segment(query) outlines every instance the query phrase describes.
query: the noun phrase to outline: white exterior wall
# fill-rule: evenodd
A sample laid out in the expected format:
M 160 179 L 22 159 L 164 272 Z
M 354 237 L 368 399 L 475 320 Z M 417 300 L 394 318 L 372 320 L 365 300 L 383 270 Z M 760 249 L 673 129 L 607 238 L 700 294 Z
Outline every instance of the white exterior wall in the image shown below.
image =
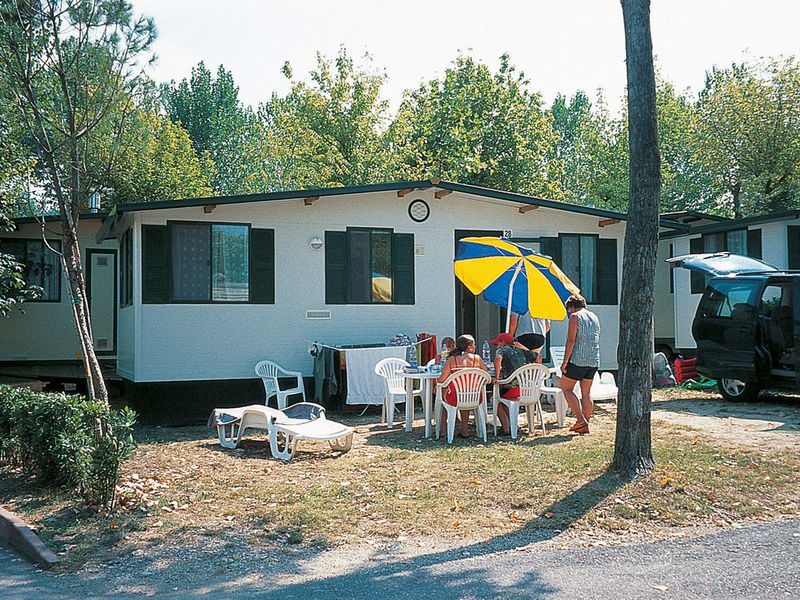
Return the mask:
M 439 337 L 454 334 L 455 321 L 453 260 L 455 229 L 512 229 L 514 237 L 554 236 L 560 233 L 586 233 L 617 238 L 618 284 L 619 289 L 625 222 L 599 228 L 600 217 L 544 208 L 520 214 L 516 204 L 454 192 L 441 199 L 434 198 L 435 189 L 425 189 L 398 198 L 395 191 L 321 197 L 309 207 L 300 199 L 254 203 L 220 205 L 209 215 L 200 207 L 133 212 L 135 257 L 134 318 L 120 317 L 119 365 L 133 370 L 135 382 L 254 378 L 253 367 L 260 359 L 274 359 L 285 367 L 311 375 L 312 359 L 307 353 L 307 339 L 336 345 L 386 342 L 395 333 L 435 332 Z M 140 228 L 142 224 L 166 224 L 168 220 L 205 222 L 248 223 L 257 228 L 270 228 L 275 230 L 275 305 L 192 304 L 141 304 L 141 257 Z M 309 240 L 316 236 L 324 239 L 325 230 L 343 231 L 348 227 L 393 228 L 396 233 L 413 233 L 415 246 L 424 248 L 424 256 L 415 257 L 415 305 L 325 305 L 325 250 L 311 250 Z M 589 306 L 601 320 L 601 366 L 605 369 L 617 369 L 618 306 Z M 415 224 L 407 215 L 408 204 L 416 198 L 424 198 L 432 208 L 429 220 Z M 566 332 L 565 322 L 552 324 L 552 345 L 563 345 Z M 308 320 L 305 316 L 307 310 L 331 310 L 331 320 Z M 124 336 L 131 336 L 135 342 L 123 341 Z
M 18 362 L 81 360 L 81 350 L 74 324 L 67 280 L 62 269 L 59 269 L 61 280 L 60 302 L 27 302 L 22 305 L 22 311 L 16 309 L 6 318 L 0 317 L 0 361 L 11 361 Z M 96 234 L 103 221 L 99 219 L 84 219 L 79 222 L 79 243 L 81 247 L 84 268 L 88 269 L 87 260 L 87 249 L 94 248 L 108 250 L 117 248 L 116 240 L 108 240 L 98 244 L 95 240 Z M 14 232 L 3 232 L 2 237 L 32 239 L 41 239 L 41 226 L 37 223 L 22 224 Z M 47 228 L 54 231 L 60 230 L 60 223 L 50 223 Z M 48 235 L 48 239 L 61 239 L 56 235 Z M 103 360 L 114 356 L 103 355 Z
M 691 294 L 690 272 L 682 268 L 676 268 L 674 273 L 675 281 L 674 310 L 675 343 L 677 348 L 690 349 L 696 348 L 696 343 L 691 332 L 692 323 L 702 294 Z M 749 226 L 750 230 L 761 229 L 762 260 L 780 269 L 788 269 L 787 224 L 794 225 L 798 223 L 795 219 L 790 222 L 775 222 Z M 690 235 L 684 237 L 674 238 L 670 240 L 674 245 L 674 255 L 678 256 L 690 253 L 689 246 L 689 239 L 699 237 L 699 235 Z M 661 240 L 661 244 L 668 240 Z

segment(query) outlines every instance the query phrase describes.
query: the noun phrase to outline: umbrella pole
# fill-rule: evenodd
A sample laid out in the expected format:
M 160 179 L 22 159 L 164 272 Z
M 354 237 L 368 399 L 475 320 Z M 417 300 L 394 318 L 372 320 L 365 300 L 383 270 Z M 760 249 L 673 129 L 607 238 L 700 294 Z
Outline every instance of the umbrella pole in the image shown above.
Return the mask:
M 509 333 L 511 313 L 512 300 L 513 292 L 513 287 L 516 279 L 520 271 L 522 266 L 522 262 L 521 261 L 517 263 L 516 269 L 512 277 L 509 287 L 509 292 L 507 310 L 507 314 L 505 332 Z

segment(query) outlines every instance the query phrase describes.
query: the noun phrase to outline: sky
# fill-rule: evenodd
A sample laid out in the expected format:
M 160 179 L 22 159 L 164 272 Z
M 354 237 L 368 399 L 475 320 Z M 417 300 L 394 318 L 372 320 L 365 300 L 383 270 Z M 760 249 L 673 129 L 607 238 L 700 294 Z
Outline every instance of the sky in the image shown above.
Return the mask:
M 592 98 L 600 87 L 611 109 L 618 112 L 625 89 L 624 32 L 619 0 L 510 0 L 439 0 L 132 0 L 135 12 L 154 17 L 159 33 L 154 49 L 158 59 L 149 74 L 158 82 L 188 78 L 192 67 L 202 60 L 214 72 L 221 63 L 232 72 L 243 102 L 254 106 L 269 99 L 274 92 L 284 96 L 290 85 L 280 71 L 285 61 L 290 61 L 296 79 L 305 79 L 316 63 L 316 52 L 334 58 L 341 45 L 356 59 L 369 52 L 374 69 L 389 75 L 382 92 L 394 111 L 400 103 L 403 92 L 442 74 L 460 52 L 470 55 L 497 70 L 500 55 L 508 52 L 514 65 L 524 72 L 549 106 L 558 93 L 569 95 L 584 89 Z M 726 66 L 752 57 L 800 55 L 800 2 L 789 0 L 651 0 L 651 22 L 654 51 L 660 74 L 680 89 L 696 93 L 704 84 L 705 74 L 713 65 Z

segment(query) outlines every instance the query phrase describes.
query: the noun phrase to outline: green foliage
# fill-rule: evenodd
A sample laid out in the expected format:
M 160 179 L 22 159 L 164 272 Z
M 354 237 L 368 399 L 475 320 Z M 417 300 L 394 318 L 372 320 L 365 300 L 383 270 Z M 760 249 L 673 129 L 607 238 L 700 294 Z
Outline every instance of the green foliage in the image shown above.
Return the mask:
M 389 138 L 399 155 L 398 174 L 404 178 L 414 179 L 433 176 L 488 187 L 540 195 L 551 198 L 563 198 L 563 193 L 558 184 L 558 163 L 545 159 L 556 143 L 550 112 L 543 110 L 540 95 L 530 90 L 529 80 L 512 65 L 508 55 L 502 55 L 498 72 L 492 73 L 487 66 L 467 56 L 459 56 L 441 79 L 434 79 L 406 96 L 390 129 Z
M 4 137 L 3 133 L 9 133 L 0 129 L 0 232 L 7 231 L 13 228 L 9 215 L 19 210 L 21 188 L 24 182 L 24 178 L 30 171 L 31 161 L 26 159 L 9 135 Z M 12 255 L 0 253 L 0 316 L 6 316 L 17 306 L 26 300 L 35 298 L 42 290 L 31 286 L 26 286 L 23 275 L 24 267 Z
M 794 57 L 787 59 L 734 65 L 726 69 L 713 69 L 707 75 L 706 85 L 700 95 L 692 130 L 692 136 L 698 158 L 711 175 L 718 195 L 724 195 L 729 213 L 737 217 L 797 206 L 800 183 L 800 67 Z
M 161 98 L 167 113 L 172 120 L 182 125 L 190 139 L 212 186 L 220 195 L 234 194 L 248 192 L 247 182 L 256 163 L 245 159 L 246 145 L 257 123 L 252 111 L 244 108 L 238 98 L 238 88 L 234 82 L 232 73 L 220 65 L 215 79 L 201 61 L 192 71 L 190 79 L 183 79 L 179 84 L 174 81 L 161 86 Z
M 135 448 L 132 431 L 136 416 L 128 407 L 116 412 L 103 402 L 88 401 L 81 396 L 73 395 L 36 393 L 26 388 L 14 388 L 0 384 L 0 460 L 18 464 L 27 472 L 35 474 L 43 484 L 55 484 L 74 491 L 89 501 L 113 510 L 115 486 L 118 482 L 120 463 L 130 457 Z
M 274 95 L 268 103 L 262 106 L 259 115 L 263 123 L 263 145 L 251 146 L 252 155 L 257 156 L 262 166 L 264 179 L 283 189 L 355 185 L 385 180 L 391 172 L 391 155 L 382 138 L 388 104 L 379 97 L 386 75 L 370 71 L 369 56 L 364 56 L 364 64 L 357 66 L 342 47 L 334 60 L 317 53 L 317 68 L 310 73 L 311 82 L 292 81 L 291 91 L 283 98 Z M 292 71 L 287 62 L 282 71 L 291 80 Z
M 599 92 L 594 109 L 585 92 L 578 91 L 569 101 L 562 95 L 557 96 L 550 110 L 553 120 L 553 128 L 559 138 L 548 158 L 560 166 L 560 186 L 567 200 L 581 204 L 590 204 L 605 208 L 625 211 L 627 205 L 628 183 L 627 132 L 623 130 L 621 121 L 611 118 L 603 97 Z
M 156 201 L 195 197 L 205 197 L 213 195 L 210 182 L 215 167 L 207 152 L 199 159 L 188 135 L 180 123 L 146 110 L 137 110 L 126 135 L 126 145 L 128 149 L 117 158 L 115 167 L 109 174 L 106 185 L 111 189 L 115 203 Z
M 28 143 L 39 160 L 37 165 L 39 181 L 63 214 L 69 213 L 75 221 L 79 213 L 86 208 L 89 196 L 101 186 L 109 165 L 99 162 L 95 145 L 115 146 L 119 131 L 124 128 L 131 111 L 131 99 L 141 82 L 137 71 L 142 65 L 138 61 L 155 38 L 155 26 L 150 18 L 134 17 L 131 4 L 123 1 L 75 0 L 56 0 L 46 3 L 21 3 L 14 0 L 0 0 L 0 93 L 16 126 L 25 130 Z

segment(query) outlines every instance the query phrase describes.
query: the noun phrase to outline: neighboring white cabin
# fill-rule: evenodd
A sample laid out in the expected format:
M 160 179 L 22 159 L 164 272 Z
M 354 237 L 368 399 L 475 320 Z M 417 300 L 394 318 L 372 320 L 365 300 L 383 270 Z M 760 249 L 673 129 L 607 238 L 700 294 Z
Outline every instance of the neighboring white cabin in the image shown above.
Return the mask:
M 19 219 L 14 231 L 0 233 L 0 252 L 14 255 L 26 266 L 26 281 L 44 288 L 44 294 L 36 300 L 25 302 L 21 311 L 16 309 L 6 318 L 0 317 L 0 363 L 32 364 L 37 363 L 62 363 L 80 361 L 81 351 L 72 316 L 72 307 L 67 280 L 59 263 L 58 256 L 44 246 L 41 224 L 31 219 Z M 117 243 L 114 239 L 97 242 L 95 238 L 102 224 L 100 215 L 82 216 L 79 227 L 79 239 L 90 299 L 95 347 L 101 359 L 113 360 L 116 356 L 116 324 L 115 287 L 117 275 Z M 60 250 L 60 222 L 48 220 L 46 228 L 46 239 L 56 250 Z
M 696 349 L 696 344 L 691 332 L 691 327 L 706 281 L 702 275 L 694 274 L 682 268 L 671 269 L 665 261 L 667 257 L 696 253 L 726 251 L 758 258 L 780 269 L 800 269 L 800 211 L 787 211 L 770 215 L 712 223 L 704 222 L 691 228 L 688 232 L 675 232 L 663 233 L 659 245 L 656 285 L 655 337 L 657 341 L 673 340 L 672 349 Z M 674 280 L 670 289 L 670 275 Z
M 312 367 L 307 341 L 344 345 L 381 343 L 398 333 L 432 332 L 439 336 L 474 333 L 479 344 L 497 334 L 503 324 L 501 310 L 470 294 L 453 276 L 456 238 L 471 235 L 504 235 L 552 256 L 582 290 L 601 323 L 601 369 L 616 369 L 619 283 L 625 227 L 624 214 L 446 182 L 422 181 L 358 187 L 123 205 L 106 220 L 96 243 L 96 222 L 81 221 L 82 236 L 88 247 L 119 250 L 117 292 L 109 294 L 107 305 L 116 308 L 116 336 L 113 341 L 118 374 L 133 382 L 153 382 L 252 379 L 254 363 L 267 358 L 310 376 Z M 0 362 L 24 355 L 30 359 L 74 358 L 78 342 L 53 344 L 74 334 L 64 284 L 58 309 L 45 313 L 34 303 L 8 321 L 0 320 Z M 566 322 L 552 323 L 551 345 L 564 344 Z M 12 342 L 23 333 L 38 340 L 24 347 Z

